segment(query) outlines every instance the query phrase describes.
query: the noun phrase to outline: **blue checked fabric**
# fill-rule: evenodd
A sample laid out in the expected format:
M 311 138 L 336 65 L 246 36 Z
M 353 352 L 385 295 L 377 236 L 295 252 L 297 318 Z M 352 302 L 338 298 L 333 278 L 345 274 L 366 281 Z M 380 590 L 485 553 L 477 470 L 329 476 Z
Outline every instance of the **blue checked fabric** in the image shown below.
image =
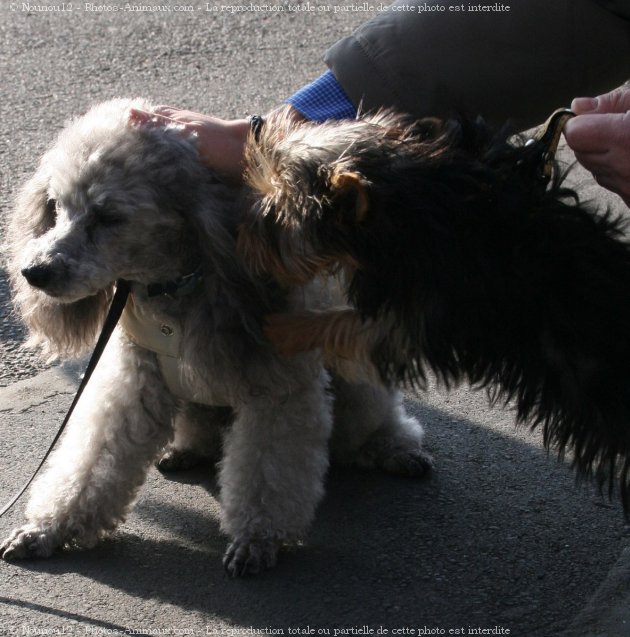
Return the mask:
M 285 101 L 290 104 L 308 119 L 316 122 L 320 122 L 330 119 L 356 119 L 357 110 L 352 103 L 330 70 L 329 70 L 311 83 L 303 87 Z

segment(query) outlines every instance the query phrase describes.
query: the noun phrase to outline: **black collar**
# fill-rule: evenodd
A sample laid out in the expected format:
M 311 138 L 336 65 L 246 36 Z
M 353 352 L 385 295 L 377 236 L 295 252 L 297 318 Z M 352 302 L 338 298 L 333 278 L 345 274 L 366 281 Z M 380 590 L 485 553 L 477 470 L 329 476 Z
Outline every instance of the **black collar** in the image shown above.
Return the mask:
M 165 295 L 173 298 L 177 298 L 192 293 L 203 279 L 203 272 L 200 265 L 195 271 L 187 275 L 181 276 L 175 279 L 159 283 L 153 283 L 146 286 L 147 297 L 151 298 L 156 296 Z

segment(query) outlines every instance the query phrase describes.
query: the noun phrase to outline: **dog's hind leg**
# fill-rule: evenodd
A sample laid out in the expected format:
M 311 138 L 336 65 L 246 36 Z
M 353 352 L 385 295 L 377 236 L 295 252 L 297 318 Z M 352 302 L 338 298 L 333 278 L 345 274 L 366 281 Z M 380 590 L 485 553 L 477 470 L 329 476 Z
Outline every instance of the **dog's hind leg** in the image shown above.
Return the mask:
M 331 401 L 327 389 L 329 376 L 322 370 L 317 378 L 287 378 L 283 388 L 287 393 L 264 396 L 254 398 L 237 407 L 235 423 L 225 439 L 223 460 L 220 466 L 220 477 L 222 508 L 222 527 L 232 540 L 224 558 L 224 567 L 233 576 L 256 573 L 275 564 L 279 548 L 286 543 L 294 543 L 302 539 L 314 516 L 316 507 L 324 493 L 323 481 L 328 467 L 328 441 L 332 425 Z
M 185 470 L 200 464 L 210 463 L 214 464 L 220 460 L 222 453 L 222 439 L 226 429 L 233 421 L 234 417 L 233 409 L 226 407 L 213 407 L 188 403 L 177 412 L 174 422 L 174 438 L 164 451 L 157 463 L 157 468 L 164 473 L 168 472 Z
M 113 530 L 126 516 L 152 462 L 171 436 L 172 398 L 164 386 L 154 356 L 119 337 L 112 340 L 87 387 L 58 449 L 54 452 L 43 475 L 35 482 L 27 510 L 28 524 L 15 530 L 0 546 L 0 555 L 5 559 L 49 556 L 60 547 L 91 547 Z
M 433 462 L 431 457 L 423 448 L 423 428 L 417 419 L 407 414 L 400 391 L 366 383 L 351 383 L 337 376 L 333 383 L 335 394 L 334 416 L 335 424 L 331 441 L 331 453 L 333 461 L 345 464 L 352 464 L 369 468 L 379 468 L 391 473 L 413 477 L 423 476 L 431 469 Z

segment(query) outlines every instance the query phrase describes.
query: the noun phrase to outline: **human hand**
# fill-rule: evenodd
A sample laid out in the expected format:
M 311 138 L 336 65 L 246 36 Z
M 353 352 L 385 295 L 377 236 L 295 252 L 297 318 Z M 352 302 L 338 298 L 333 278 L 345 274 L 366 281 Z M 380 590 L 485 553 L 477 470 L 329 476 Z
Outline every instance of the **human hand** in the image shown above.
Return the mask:
M 167 106 L 157 106 L 150 112 L 131 108 L 129 118 L 131 125 L 159 125 L 178 124 L 183 126 L 186 133 L 191 133 L 196 136 L 199 155 L 202 163 L 231 181 L 239 181 L 242 177 L 244 169 L 243 154 L 250 128 L 249 119 L 226 120 L 195 112 Z M 274 117 L 288 117 L 298 120 L 304 119 L 299 112 L 290 106 L 282 106 L 264 116 L 266 126 L 273 125 Z
M 153 123 L 160 125 L 177 124 L 182 125 L 187 133 L 193 133 L 197 139 L 197 146 L 202 163 L 229 179 L 236 181 L 241 178 L 243 169 L 242 161 L 244 148 L 249 130 L 249 123 L 247 119 L 226 120 L 187 110 L 183 110 L 168 106 L 158 106 L 151 113 L 132 108 L 129 116 L 131 125 L 149 125 Z
M 566 123 L 564 133 L 568 144 L 573 150 L 578 161 L 590 171 L 600 185 L 620 195 L 626 204 L 630 207 L 630 87 L 625 86 L 595 98 L 575 98 L 570 106 L 577 116 Z

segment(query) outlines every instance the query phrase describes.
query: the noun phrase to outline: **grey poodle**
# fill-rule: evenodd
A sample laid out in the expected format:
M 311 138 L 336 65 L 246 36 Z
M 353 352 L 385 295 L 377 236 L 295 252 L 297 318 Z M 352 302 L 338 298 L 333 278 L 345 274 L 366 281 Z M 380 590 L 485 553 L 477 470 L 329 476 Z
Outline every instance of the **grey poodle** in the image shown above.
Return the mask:
M 219 460 L 222 528 L 231 540 L 223 562 L 231 575 L 254 573 L 275 564 L 280 546 L 302 540 L 323 494 L 329 458 L 409 475 L 422 475 L 431 463 L 422 446 L 422 426 L 405 412 L 399 392 L 381 386 L 332 378 L 316 353 L 279 357 L 261 335 L 265 314 L 290 310 L 327 308 L 341 300 L 331 280 L 289 290 L 250 274 L 235 252 L 238 225 L 252 195 L 244 186 L 228 186 L 200 164 L 194 139 L 176 127 L 129 127 L 129 108 L 151 109 L 141 100 L 115 100 L 97 106 L 63 130 L 20 195 L 9 233 L 10 273 L 16 305 L 30 332 L 30 342 L 50 358 L 80 357 L 91 349 L 100 330 L 117 280 L 130 280 L 133 291 L 123 316 L 57 450 L 34 485 L 26 511 L 27 521 L 0 545 L 3 559 L 46 557 L 61 548 L 93 546 L 124 521 L 152 464 L 158 460 L 165 470 L 189 465 L 201 455 Z

